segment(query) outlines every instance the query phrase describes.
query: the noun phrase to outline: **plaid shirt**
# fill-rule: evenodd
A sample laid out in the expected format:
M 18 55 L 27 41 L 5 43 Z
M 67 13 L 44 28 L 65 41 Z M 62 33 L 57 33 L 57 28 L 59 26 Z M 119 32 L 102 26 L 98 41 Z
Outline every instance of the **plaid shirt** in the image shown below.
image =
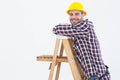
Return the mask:
M 87 18 L 86 20 L 84 20 L 80 22 L 73 26 L 71 25 L 58 25 L 53 28 L 53 32 L 58 35 L 62 35 L 72 37 L 73 41 L 73 47 L 75 51 L 77 58 L 80 64 L 84 74 L 88 77 L 86 78 L 91 78 L 89 77 L 97 75 L 99 77 L 103 75 L 105 73 L 106 69 L 106 68 L 102 59 L 101 54 L 99 43 L 95 33 L 93 29 L 93 24 L 90 20 L 89 22 Z M 110 80 L 106 78 L 108 78 L 108 77 L 107 77 L 102 80 Z

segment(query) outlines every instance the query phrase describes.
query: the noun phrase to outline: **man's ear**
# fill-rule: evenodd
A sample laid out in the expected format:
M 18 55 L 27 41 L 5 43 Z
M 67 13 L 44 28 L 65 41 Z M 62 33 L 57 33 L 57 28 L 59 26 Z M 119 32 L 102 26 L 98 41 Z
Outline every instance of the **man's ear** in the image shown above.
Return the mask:
M 81 13 L 84 18 L 85 14 L 82 10 L 81 12 Z

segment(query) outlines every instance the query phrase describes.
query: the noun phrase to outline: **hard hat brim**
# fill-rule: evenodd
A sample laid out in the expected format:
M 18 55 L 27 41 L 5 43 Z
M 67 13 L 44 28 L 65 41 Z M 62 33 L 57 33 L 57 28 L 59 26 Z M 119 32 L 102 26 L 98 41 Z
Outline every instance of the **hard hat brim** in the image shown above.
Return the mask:
M 87 14 L 86 11 L 78 10 L 77 11 L 80 11 L 84 13 L 84 16 L 86 16 Z M 69 12 L 74 10 L 67 10 L 67 13 L 69 15 Z M 75 9 L 74 9 L 75 10 Z

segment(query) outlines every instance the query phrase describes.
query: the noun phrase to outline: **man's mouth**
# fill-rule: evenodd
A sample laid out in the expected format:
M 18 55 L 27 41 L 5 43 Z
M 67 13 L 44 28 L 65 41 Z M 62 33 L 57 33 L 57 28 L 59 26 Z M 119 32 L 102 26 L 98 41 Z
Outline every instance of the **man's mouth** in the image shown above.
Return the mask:
M 72 23 L 75 23 L 79 20 L 76 19 L 71 20 Z

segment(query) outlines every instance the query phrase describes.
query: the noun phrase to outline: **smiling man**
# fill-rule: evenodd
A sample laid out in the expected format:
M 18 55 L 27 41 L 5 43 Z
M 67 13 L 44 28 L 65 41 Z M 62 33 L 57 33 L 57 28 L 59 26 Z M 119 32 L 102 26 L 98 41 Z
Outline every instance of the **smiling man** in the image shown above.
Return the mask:
M 76 55 L 75 55 L 78 60 L 84 74 L 87 78 L 89 80 L 110 80 L 110 75 L 108 71 L 108 67 L 105 65 L 101 55 L 101 51 L 100 49 L 99 42 L 96 35 L 94 31 L 94 27 L 92 22 L 87 19 L 83 19 L 85 18 L 83 17 L 87 15 L 87 13 L 83 5 L 79 2 L 73 2 L 68 8 L 67 13 L 69 16 L 69 17 L 71 24 L 65 24 L 61 25 L 63 24 L 56 25 L 53 29 L 53 33 L 55 33 L 57 35 L 69 36 L 70 37 L 73 39 L 73 48 L 75 52 Z

